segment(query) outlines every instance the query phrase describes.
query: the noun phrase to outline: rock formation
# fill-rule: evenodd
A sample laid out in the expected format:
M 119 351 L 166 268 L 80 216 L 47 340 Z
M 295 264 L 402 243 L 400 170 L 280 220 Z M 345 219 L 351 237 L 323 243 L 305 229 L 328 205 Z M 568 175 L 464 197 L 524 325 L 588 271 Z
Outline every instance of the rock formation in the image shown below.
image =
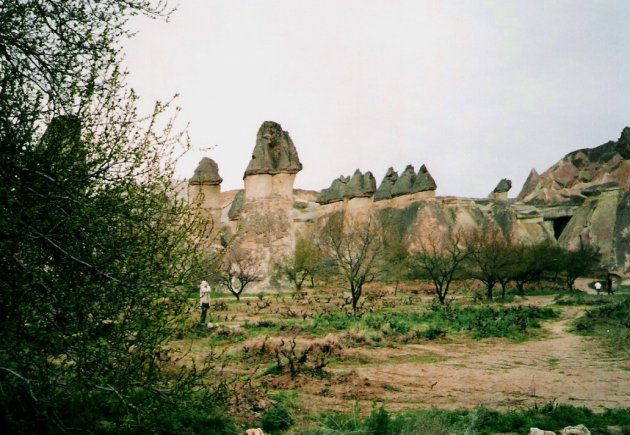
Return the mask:
M 255 201 L 259 199 L 282 198 L 288 201 L 292 200 L 294 179 L 296 175 L 302 168 L 297 152 L 288 132 L 282 130 L 280 124 L 270 121 L 265 121 L 258 130 L 255 147 L 249 164 L 244 174 L 245 193 L 244 202 Z
M 531 174 L 517 199 L 522 202 L 537 205 L 565 204 L 580 205 L 585 199 L 584 190 L 594 185 L 600 185 L 612 181 L 617 182 L 622 190 L 627 190 L 630 185 L 630 128 L 625 126 L 617 142 L 611 141 L 594 148 L 581 149 L 568 154 L 558 162 L 538 177 L 532 177 Z
M 294 200 L 293 180 L 301 167 L 294 145 L 286 132 L 277 123 L 265 122 L 259 130 L 252 159 L 245 172 L 244 190 L 235 195 L 224 225 L 233 234 L 237 232 L 240 246 L 252 253 L 269 277 L 274 264 L 292 251 L 296 236 L 311 225 L 318 225 L 334 213 L 344 212 L 349 219 L 376 217 L 385 212 L 397 221 L 410 253 L 416 251 L 428 236 L 438 241 L 448 228 L 495 228 L 513 242 L 530 244 L 547 241 L 572 249 L 582 240 L 599 247 L 606 267 L 624 273 L 630 273 L 630 142 L 630 128 L 624 129 L 619 140 L 591 149 L 583 149 L 569 154 L 541 175 L 532 169 L 516 201 L 506 201 L 511 181 L 503 178 L 486 200 L 435 196 L 437 185 L 423 164 L 417 173 L 410 164 L 400 175 L 390 166 L 378 188 L 371 172 L 362 173 L 358 168 L 351 177 L 341 176 L 320 192 L 302 192 L 298 202 Z M 191 191 L 196 186 L 219 188 L 220 178 L 215 165 L 203 161 L 189 182 Z
M 376 182 L 374 176 L 369 171 L 364 174 L 357 168 L 356 171 L 345 186 L 345 189 L 343 193 L 343 198 L 371 197 L 376 190 Z
M 220 185 L 223 181 L 219 174 L 217 162 L 205 156 L 199 163 L 188 183 L 188 195 L 190 202 L 205 210 L 211 218 L 213 223 L 211 233 L 217 234 L 220 229 L 221 223 L 221 213 L 220 196 L 221 190 Z
M 208 157 L 204 157 L 199 163 L 197 167 L 194 172 L 194 176 L 189 179 L 189 185 L 217 185 L 221 184 L 223 180 L 220 176 L 218 170 L 218 166 L 216 162 Z
M 374 200 L 378 201 L 392 198 L 392 190 L 398 178 L 398 173 L 391 167 L 390 167 L 384 177 L 380 185 L 374 195 Z
M 281 124 L 271 121 L 265 121 L 258 130 L 255 147 L 250 161 L 244 174 L 244 178 L 250 175 L 265 174 L 275 175 L 280 173 L 295 174 L 302 170 L 302 165 L 299 160 L 298 154 L 288 132 L 282 130 Z
M 316 202 L 322 205 L 328 204 L 344 200 L 343 199 L 343 196 L 346 189 L 345 187 L 350 180 L 350 178 L 342 175 L 336 179 L 332 182 L 330 187 L 322 190 L 320 194 L 316 200 Z
M 508 197 L 507 198 L 508 193 L 512 186 L 511 180 L 505 178 L 500 180 L 500 181 L 491 193 L 489 197 L 497 201 L 507 201 Z

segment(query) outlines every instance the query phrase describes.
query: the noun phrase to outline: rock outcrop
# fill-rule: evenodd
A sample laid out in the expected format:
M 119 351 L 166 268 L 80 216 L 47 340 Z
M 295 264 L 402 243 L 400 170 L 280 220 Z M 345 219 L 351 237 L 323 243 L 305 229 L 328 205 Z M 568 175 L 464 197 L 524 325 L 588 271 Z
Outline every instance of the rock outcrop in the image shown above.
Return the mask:
M 297 151 L 290 137 L 288 132 L 282 130 L 281 124 L 271 121 L 265 121 L 261 126 L 257 134 L 256 144 L 250 161 L 244 174 L 244 178 L 250 175 L 263 174 L 275 175 L 280 173 L 295 174 L 302 170 L 302 165 L 300 162 Z
M 376 181 L 372 173 L 368 171 L 364 174 L 357 168 L 352 177 L 341 176 L 334 180 L 329 188 L 322 190 L 315 202 L 323 205 L 341 201 L 344 199 L 361 198 L 368 198 L 373 196 L 376 190 Z
M 189 185 L 217 185 L 222 183 L 223 179 L 220 177 L 217 163 L 213 160 L 205 156 L 199 163 L 197 167 L 194 172 L 194 174 L 189 180 Z
M 398 178 L 398 173 L 391 166 L 387 171 L 380 185 L 374 194 L 374 200 L 378 201 L 392 198 L 392 190 Z
M 512 186 L 511 180 L 505 178 L 500 180 L 500 181 L 494 189 L 488 196 L 496 201 L 507 201 L 508 197 L 508 193 Z
M 220 185 L 223 181 L 219 174 L 219 169 L 217 163 L 208 157 L 203 157 L 188 182 L 188 193 L 189 201 L 199 207 L 207 213 L 212 220 L 212 227 L 209 229 L 208 240 L 214 240 L 213 236 L 219 233 L 221 226 L 221 212 L 220 197 L 221 189 Z
M 356 171 L 345 186 L 345 189 L 343 193 L 343 198 L 371 197 L 376 190 L 376 181 L 372 173 L 368 171 L 363 175 L 359 169 L 356 169 Z
M 594 148 L 581 149 L 568 154 L 558 162 L 538 177 L 530 175 L 517 199 L 523 202 L 538 205 L 581 204 L 585 198 L 584 191 L 594 185 L 600 185 L 610 182 L 616 182 L 622 190 L 630 189 L 630 127 L 625 127 L 617 141 L 611 141 Z
M 332 182 L 330 187 L 322 190 L 320 194 L 316 200 L 316 202 L 322 205 L 328 204 L 344 200 L 343 199 L 343 196 L 346 189 L 346 186 L 351 179 L 342 175 L 336 179 Z

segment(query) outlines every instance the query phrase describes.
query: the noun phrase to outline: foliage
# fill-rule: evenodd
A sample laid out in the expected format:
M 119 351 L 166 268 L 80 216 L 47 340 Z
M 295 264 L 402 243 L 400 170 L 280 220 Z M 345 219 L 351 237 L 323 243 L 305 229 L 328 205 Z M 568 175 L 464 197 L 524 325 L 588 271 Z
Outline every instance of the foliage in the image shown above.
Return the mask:
M 410 277 L 428 279 L 433 283 L 435 295 L 441 304 L 445 303 L 450 288 L 451 282 L 455 279 L 463 264 L 469 256 L 469 251 L 464 243 L 464 237 L 460 231 L 449 229 L 442 240 L 438 240 L 431 236 L 427 236 L 422 240 L 419 252 L 412 257 L 410 263 Z
M 292 284 L 296 291 L 300 291 L 305 280 L 310 279 L 312 287 L 314 284 L 315 277 L 319 276 L 324 270 L 326 265 L 326 261 L 320 248 L 314 242 L 312 238 L 301 238 L 297 240 L 293 255 L 285 258 L 280 264 L 276 265 L 276 273 L 288 279 Z
M 214 280 L 224 285 L 236 298 L 238 302 L 241 295 L 249 284 L 262 279 L 262 274 L 258 260 L 248 251 L 243 248 L 237 246 L 233 246 L 228 248 L 227 252 L 223 254 L 221 261 L 217 262 L 212 274 Z
M 345 215 L 340 212 L 331 216 L 323 228 L 321 234 L 321 246 L 337 267 L 340 273 L 346 281 L 351 295 L 352 308 L 355 314 L 358 310 L 358 302 L 362 294 L 363 286 L 376 278 L 384 246 L 381 232 L 377 223 L 371 220 L 355 222 L 347 221 Z
M 574 284 L 576 279 L 581 276 L 588 276 L 597 270 L 601 259 L 601 255 L 598 248 L 584 243 L 580 239 L 580 244 L 577 250 L 559 249 L 557 257 L 559 268 L 563 273 L 565 278 L 565 282 L 569 290 L 574 290 Z
M 539 328 L 539 321 L 556 318 L 558 314 L 553 309 L 528 306 L 493 307 L 489 306 L 459 308 L 447 303 L 447 305 L 434 305 L 431 310 L 425 314 L 424 319 L 434 328 L 442 330 L 470 331 L 476 339 L 492 337 L 505 337 L 520 338 L 531 328 Z
M 467 233 L 466 238 L 466 244 L 468 248 L 469 255 L 467 264 L 468 268 L 467 272 L 471 277 L 480 281 L 486 285 L 486 298 L 492 301 L 494 286 L 499 282 L 503 288 L 502 296 L 505 296 L 506 285 L 511 278 L 510 273 L 511 269 L 516 262 L 513 248 L 509 240 L 504 237 L 500 229 L 489 226 L 485 226 L 478 230 Z
M 278 394 L 272 398 L 274 398 L 276 402 L 274 406 L 265 411 L 262 416 L 261 422 L 262 428 L 265 432 L 274 433 L 282 433 L 295 424 L 295 418 L 292 411 L 291 397 L 286 394 Z
M 310 435 L 346 435 L 362 433 L 376 433 L 380 435 L 427 434 L 444 435 L 453 433 L 480 434 L 509 433 L 528 433 L 531 427 L 543 428 L 547 430 L 557 431 L 580 422 L 590 429 L 591 433 L 608 433 L 607 426 L 620 426 L 626 430 L 630 427 L 630 411 L 626 409 L 610 409 L 598 414 L 588 409 L 569 405 L 549 403 L 543 406 L 538 407 L 501 411 L 492 410 L 482 406 L 472 409 L 443 410 L 435 409 L 408 411 L 392 414 L 382 407 L 374 408 L 368 417 L 362 418 L 358 407 L 351 413 L 326 412 L 322 414 L 314 427 L 304 432 Z
M 177 335 L 180 321 L 187 308 L 184 290 L 198 281 L 209 223 L 176 196 L 172 184 L 175 146 L 187 146 L 186 136 L 172 131 L 173 121 L 160 116 L 169 106 L 157 103 L 154 113 L 147 117 L 136 114 L 136 96 L 124 87 L 124 76 L 118 68 L 120 38 L 128 34 L 125 24 L 129 16 L 141 13 L 156 17 L 166 13 L 164 2 L 122 0 L 46 2 L 29 0 L 0 2 L 0 209 L 0 267 L 4 273 L 0 285 L 0 418 L 9 432 L 79 432 L 190 431 L 213 420 L 230 423 L 212 411 L 220 401 L 198 381 L 207 369 L 193 366 L 179 369 L 172 365 L 168 341 Z M 202 404 L 208 412 L 197 414 Z
M 381 279 L 387 282 L 394 283 L 396 295 L 400 282 L 406 277 L 407 273 L 409 254 L 405 241 L 404 235 L 407 228 L 403 224 L 404 220 L 398 219 L 400 211 L 391 209 L 384 209 L 378 215 L 378 220 L 383 236 L 383 256 L 382 261 L 387 266 L 382 268 Z
M 545 272 L 549 271 L 553 271 L 555 258 L 557 258 L 558 248 L 548 243 L 541 243 L 533 245 L 519 244 L 514 247 L 514 252 L 515 260 L 511 267 L 510 273 L 515 283 L 519 295 L 525 296 L 525 284 L 540 280 Z
M 627 345 L 630 340 L 630 295 L 622 295 L 611 300 L 606 304 L 589 310 L 576 320 L 573 327 L 575 331 L 581 334 L 594 336 L 602 338 L 611 350 L 620 353 L 626 353 L 630 352 Z

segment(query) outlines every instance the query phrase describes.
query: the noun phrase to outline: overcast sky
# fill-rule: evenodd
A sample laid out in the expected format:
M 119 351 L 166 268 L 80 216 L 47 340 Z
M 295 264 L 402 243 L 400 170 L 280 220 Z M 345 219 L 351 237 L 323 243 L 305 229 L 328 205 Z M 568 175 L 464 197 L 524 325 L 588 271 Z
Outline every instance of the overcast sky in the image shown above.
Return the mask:
M 503 177 L 514 181 L 510 196 L 517 196 L 531 168 L 543 172 L 570 151 L 617 139 L 630 119 L 630 1 L 533 1 L 263 0 L 183 0 L 169 22 L 142 19 L 131 24 L 139 33 L 125 45 L 129 81 L 146 104 L 179 93 L 180 119 L 188 123 L 194 150 L 178 166 L 179 177 L 189 178 L 201 157 L 209 156 L 219 164 L 223 190 L 242 188 L 242 176 L 251 156 L 258 128 L 264 120 L 276 121 L 291 134 L 304 168 L 296 177 L 295 188 L 322 190 L 340 175 L 351 175 L 356 168 L 373 171 L 379 185 L 389 165 L 401 172 L 409 162 L 417 169 L 424 162 L 438 184 L 437 195 L 485 197 Z

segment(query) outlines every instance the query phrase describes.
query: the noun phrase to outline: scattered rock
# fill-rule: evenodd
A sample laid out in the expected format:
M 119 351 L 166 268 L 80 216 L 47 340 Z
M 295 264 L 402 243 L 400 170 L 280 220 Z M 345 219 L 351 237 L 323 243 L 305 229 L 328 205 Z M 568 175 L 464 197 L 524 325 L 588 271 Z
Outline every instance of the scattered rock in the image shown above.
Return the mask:
M 538 428 L 530 428 L 529 435 L 556 435 L 555 432 L 542 430 Z

